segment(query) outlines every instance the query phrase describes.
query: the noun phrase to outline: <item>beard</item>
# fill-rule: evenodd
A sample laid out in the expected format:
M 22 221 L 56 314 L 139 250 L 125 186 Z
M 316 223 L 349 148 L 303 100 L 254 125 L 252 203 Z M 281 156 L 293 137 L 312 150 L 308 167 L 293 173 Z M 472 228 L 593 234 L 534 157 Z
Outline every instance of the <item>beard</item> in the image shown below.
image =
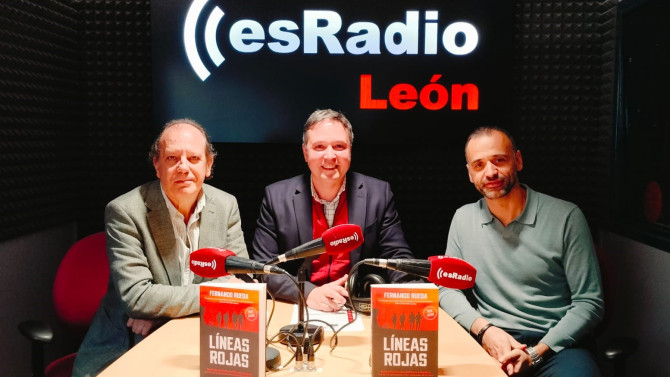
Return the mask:
M 496 199 L 501 198 L 509 194 L 517 183 L 518 181 L 518 176 L 515 170 L 509 177 L 503 176 L 499 176 L 496 180 L 503 182 L 500 188 L 491 189 L 486 187 L 486 182 L 482 181 L 477 185 L 477 189 L 482 195 L 488 199 Z

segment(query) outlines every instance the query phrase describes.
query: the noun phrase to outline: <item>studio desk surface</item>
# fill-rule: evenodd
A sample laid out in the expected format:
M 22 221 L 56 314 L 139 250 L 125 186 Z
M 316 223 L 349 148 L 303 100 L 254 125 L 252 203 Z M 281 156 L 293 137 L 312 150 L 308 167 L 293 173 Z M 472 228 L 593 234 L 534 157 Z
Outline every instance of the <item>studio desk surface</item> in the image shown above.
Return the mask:
M 200 375 L 199 342 L 199 316 L 191 316 L 170 321 L 143 340 L 102 372 L 99 377 L 159 376 L 163 377 L 178 376 L 198 377 Z M 337 347 L 331 351 L 329 345 L 332 333 L 327 332 L 323 343 L 315 355 L 317 371 L 307 372 L 292 371 L 293 363 L 288 364 L 285 369 L 266 373 L 267 376 L 331 376 L 335 377 L 348 376 L 370 376 L 371 332 L 370 317 L 363 316 L 364 331 L 339 332 Z M 438 376 L 502 377 L 506 376 L 497 364 L 460 325 L 440 309 L 439 328 L 439 349 Z M 274 334 L 283 326 L 291 323 L 293 305 L 276 301 L 275 311 L 268 330 L 268 334 Z M 272 346 L 280 350 L 282 364 L 289 360 L 292 355 L 280 344 Z M 273 304 L 268 300 L 268 309 Z

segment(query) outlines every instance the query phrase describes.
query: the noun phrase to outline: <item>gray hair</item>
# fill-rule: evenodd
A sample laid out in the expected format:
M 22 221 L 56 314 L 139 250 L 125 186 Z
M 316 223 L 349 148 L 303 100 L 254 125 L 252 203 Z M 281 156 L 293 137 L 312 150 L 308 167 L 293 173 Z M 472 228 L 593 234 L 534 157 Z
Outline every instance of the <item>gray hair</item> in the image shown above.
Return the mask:
M 304 125 L 303 129 L 302 140 L 302 144 L 305 145 L 307 140 L 306 141 L 306 136 L 307 132 L 311 129 L 318 123 L 324 120 L 331 119 L 340 122 L 345 128 L 347 132 L 349 137 L 349 142 L 352 146 L 354 137 L 352 125 L 343 113 L 330 109 L 317 109 L 311 114 Z

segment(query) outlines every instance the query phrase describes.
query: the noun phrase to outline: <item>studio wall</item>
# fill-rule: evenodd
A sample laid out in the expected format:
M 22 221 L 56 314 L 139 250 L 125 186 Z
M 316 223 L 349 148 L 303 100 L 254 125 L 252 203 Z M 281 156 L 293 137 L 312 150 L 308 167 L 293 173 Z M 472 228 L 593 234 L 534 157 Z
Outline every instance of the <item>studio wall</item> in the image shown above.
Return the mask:
M 73 5 L 59 1 L 27 2 L 12 1 L 0 3 L 0 130 L 0 205 L 0 240 L 5 240 L 76 220 L 82 206 L 77 194 L 84 188 L 83 163 L 87 158 L 81 149 L 86 143 L 83 121 L 82 90 L 80 75 L 80 53 L 79 12 Z
M 17 181 L 3 181 L 0 194 L 9 199 L 0 203 L 9 215 L 0 218 L 2 240 L 74 219 L 82 236 L 102 229 L 102 210 L 108 201 L 155 176 L 146 156 L 157 126 L 152 123 L 151 90 L 150 1 L 86 1 L 34 3 L 25 1 L 2 6 L 13 29 L 3 31 L 3 39 L 10 48 L 1 54 L 7 82 L 1 116 L 4 170 Z M 576 202 L 595 225 L 601 222 L 607 215 L 611 150 L 615 1 L 586 2 L 516 1 L 514 47 L 507 58 L 513 61 L 511 124 L 499 124 L 514 131 L 526 161 L 522 179 L 536 189 Z M 379 147 L 361 144 L 354 145 L 353 169 L 390 181 L 395 192 L 408 240 L 419 257 L 443 252 L 449 222 L 455 208 L 479 196 L 467 181 L 462 149 L 432 144 L 428 145 Z M 211 183 L 238 196 L 246 236 L 251 238 L 264 185 L 303 172 L 304 168 L 298 141 L 294 144 L 218 143 L 220 153 Z M 468 130 L 476 125 L 446 131 L 446 137 L 464 141 Z M 427 133 L 426 140 L 443 137 Z M 46 78 L 44 66 L 52 67 Z M 26 41 L 36 46 L 26 50 Z M 406 124 L 407 133 L 412 131 L 412 124 Z M 67 24 L 51 26 L 56 21 Z

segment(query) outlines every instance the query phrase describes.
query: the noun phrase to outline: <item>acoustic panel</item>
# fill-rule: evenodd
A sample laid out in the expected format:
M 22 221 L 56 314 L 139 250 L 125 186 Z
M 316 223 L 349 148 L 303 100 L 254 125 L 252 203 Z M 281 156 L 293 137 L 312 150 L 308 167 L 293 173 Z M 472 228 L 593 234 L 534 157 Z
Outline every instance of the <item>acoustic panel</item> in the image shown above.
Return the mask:
M 79 71 L 79 35 L 77 29 L 78 19 L 76 9 L 59 1 L 19 2 L 0 3 L 0 102 L 0 222 L 0 241 L 59 224 L 75 220 L 81 207 L 76 194 L 81 189 L 82 157 L 80 152 L 83 147 Z

